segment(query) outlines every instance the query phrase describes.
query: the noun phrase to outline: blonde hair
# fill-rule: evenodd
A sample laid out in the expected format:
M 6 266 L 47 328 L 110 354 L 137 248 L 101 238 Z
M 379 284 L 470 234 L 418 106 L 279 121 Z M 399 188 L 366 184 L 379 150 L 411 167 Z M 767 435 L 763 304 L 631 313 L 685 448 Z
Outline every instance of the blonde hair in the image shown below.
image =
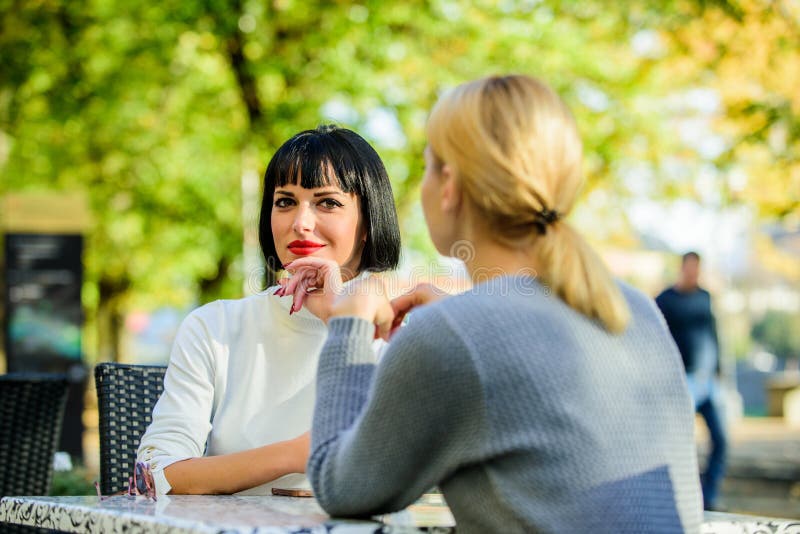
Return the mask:
M 543 281 L 572 308 L 601 322 L 607 330 L 617 333 L 624 330 L 630 318 L 627 303 L 604 263 L 585 241 L 564 219 L 571 210 L 582 184 L 582 144 L 572 114 L 557 94 L 543 83 L 527 75 L 485 78 L 461 85 L 441 98 L 432 110 L 427 126 L 429 145 L 436 159 L 449 165 L 461 182 L 465 195 L 497 236 L 509 246 L 527 246 L 539 261 Z

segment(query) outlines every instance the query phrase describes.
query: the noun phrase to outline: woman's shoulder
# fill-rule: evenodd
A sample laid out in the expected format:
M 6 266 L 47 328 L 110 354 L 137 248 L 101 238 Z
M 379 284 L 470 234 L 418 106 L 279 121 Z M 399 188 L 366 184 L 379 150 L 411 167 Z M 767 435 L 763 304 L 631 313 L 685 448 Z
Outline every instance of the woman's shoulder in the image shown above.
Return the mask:
M 532 327 L 538 326 L 551 329 L 559 322 L 569 325 L 576 321 L 583 323 L 581 316 L 553 292 L 545 282 L 529 276 L 510 276 L 495 278 L 486 283 L 477 285 L 465 292 L 441 300 L 422 310 L 416 319 L 421 323 L 431 323 L 438 316 L 454 325 L 456 329 L 471 325 L 476 327 L 488 324 L 498 327 L 523 320 Z M 624 281 L 615 278 L 615 282 L 629 307 L 631 315 L 637 322 L 661 322 L 661 315 L 656 306 L 654 299 Z
M 195 308 L 187 314 L 185 321 L 196 321 L 203 322 L 212 321 L 223 315 L 234 313 L 242 306 L 243 302 L 247 297 L 240 299 L 221 299 L 208 302 L 201 305 Z
M 429 369 L 430 372 L 441 371 L 447 373 L 459 365 L 469 363 L 475 355 L 475 336 L 485 335 L 487 331 L 487 324 L 496 318 L 499 304 L 493 299 L 484 299 L 474 292 L 467 291 L 444 298 L 413 310 L 409 316 L 407 324 L 397 332 L 396 338 L 405 338 L 400 342 L 414 348 L 412 352 L 422 355 L 436 354 L 435 358 L 423 357 L 425 366 L 432 366 L 437 369 Z M 395 342 L 393 336 L 390 346 Z
M 266 312 L 268 295 L 266 291 L 236 299 L 222 299 L 211 301 L 192 310 L 184 319 L 181 326 L 182 329 L 194 329 L 201 328 L 206 331 L 215 332 L 228 329 L 233 325 L 240 325 L 255 321 L 263 324 L 262 318 Z
M 655 299 L 629 284 L 617 278 L 616 282 L 625 299 L 629 306 L 632 317 L 638 317 L 642 315 L 658 318 L 662 315 L 658 310 Z
M 431 308 L 446 316 L 457 317 L 460 322 L 470 316 L 485 319 L 510 314 L 527 313 L 550 313 L 549 307 L 561 304 L 558 299 L 552 299 L 553 295 L 549 287 L 537 278 L 525 275 L 505 275 L 488 278 L 484 281 L 479 281 L 470 288 L 460 293 L 452 295 L 433 304 Z
M 655 299 L 636 288 L 622 281 L 616 281 L 628 305 L 631 319 L 626 330 L 626 337 L 636 340 L 647 339 L 653 349 L 656 340 L 660 340 L 665 348 L 672 345 L 672 337 L 661 309 Z

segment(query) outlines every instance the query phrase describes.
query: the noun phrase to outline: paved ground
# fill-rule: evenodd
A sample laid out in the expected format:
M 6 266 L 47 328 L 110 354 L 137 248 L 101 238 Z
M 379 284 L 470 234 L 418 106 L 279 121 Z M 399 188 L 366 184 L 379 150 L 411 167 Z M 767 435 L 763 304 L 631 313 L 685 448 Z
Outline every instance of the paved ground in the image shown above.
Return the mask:
M 730 427 L 730 451 L 726 478 L 723 484 L 719 505 L 724 511 L 759 514 L 792 518 L 800 518 L 800 427 L 788 427 L 780 418 L 745 418 Z M 707 449 L 707 433 L 701 421 L 697 426 L 698 449 L 702 465 Z

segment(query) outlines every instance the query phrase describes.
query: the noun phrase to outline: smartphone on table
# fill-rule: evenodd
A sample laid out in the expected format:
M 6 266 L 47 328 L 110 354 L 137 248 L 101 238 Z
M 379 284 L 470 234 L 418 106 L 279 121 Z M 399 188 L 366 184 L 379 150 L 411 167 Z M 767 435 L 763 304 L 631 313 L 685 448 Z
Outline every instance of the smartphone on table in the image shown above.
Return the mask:
M 313 491 L 308 488 L 281 488 L 273 487 L 271 491 L 273 495 L 279 496 L 296 497 L 313 497 Z

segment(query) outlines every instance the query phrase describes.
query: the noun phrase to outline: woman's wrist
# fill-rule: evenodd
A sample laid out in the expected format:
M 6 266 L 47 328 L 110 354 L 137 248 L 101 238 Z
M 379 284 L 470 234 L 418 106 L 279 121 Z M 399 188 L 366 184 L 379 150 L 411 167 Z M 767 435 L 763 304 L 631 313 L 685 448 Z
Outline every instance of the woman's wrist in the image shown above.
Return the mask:
M 376 314 L 367 302 L 357 302 L 355 298 L 349 298 L 343 302 L 335 304 L 331 309 L 328 318 L 328 320 L 335 318 L 352 317 L 363 319 L 372 323 Z
M 281 442 L 281 453 L 285 460 L 286 474 L 291 473 L 301 473 L 305 472 L 309 454 L 310 442 L 310 434 L 306 433 L 296 438 Z

